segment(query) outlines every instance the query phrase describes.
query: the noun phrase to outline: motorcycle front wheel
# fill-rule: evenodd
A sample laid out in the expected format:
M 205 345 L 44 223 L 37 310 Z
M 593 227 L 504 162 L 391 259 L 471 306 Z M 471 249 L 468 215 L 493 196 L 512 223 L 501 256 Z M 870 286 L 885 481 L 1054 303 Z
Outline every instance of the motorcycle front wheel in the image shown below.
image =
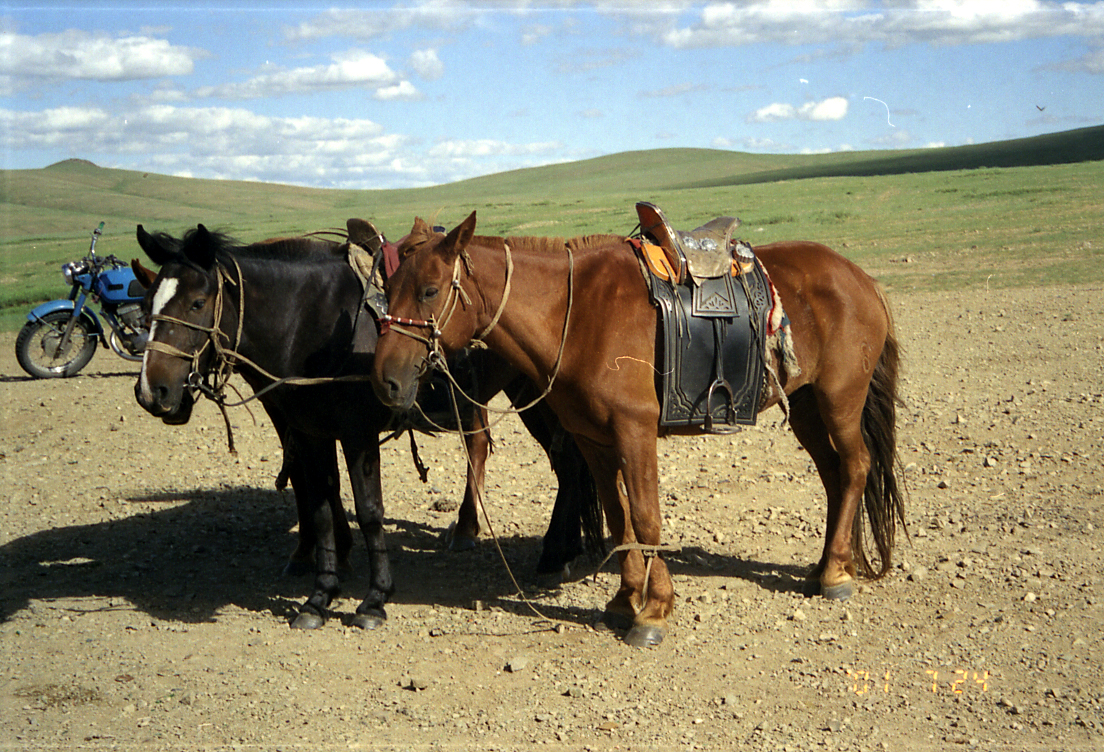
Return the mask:
M 66 311 L 56 311 L 24 325 L 16 338 L 16 356 L 21 367 L 31 376 L 37 378 L 61 378 L 75 375 L 92 359 L 97 347 L 97 336 L 83 319 L 76 319 L 67 342 L 63 346 L 61 341 L 72 314 Z

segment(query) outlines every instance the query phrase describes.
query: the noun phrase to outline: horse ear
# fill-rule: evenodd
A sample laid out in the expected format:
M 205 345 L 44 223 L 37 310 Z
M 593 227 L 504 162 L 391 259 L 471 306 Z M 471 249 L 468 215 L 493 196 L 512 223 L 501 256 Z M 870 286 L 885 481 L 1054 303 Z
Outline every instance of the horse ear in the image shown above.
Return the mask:
M 410 235 L 427 235 L 430 233 L 431 229 L 427 223 L 420 217 L 416 216 L 414 222 Z
M 463 222 L 446 235 L 439 248 L 448 255 L 450 260 L 463 253 L 474 236 L 476 221 L 476 214 L 474 210 Z
M 369 251 L 374 255 L 381 249 L 384 239 L 381 233 L 369 221 L 357 218 L 349 218 L 347 222 L 347 236 L 349 241 Z
M 184 254 L 187 259 L 204 269 L 210 270 L 215 264 L 216 258 L 215 242 L 211 233 L 203 224 L 198 224 L 196 229 L 189 238 L 183 249 Z
M 164 265 L 174 254 L 175 248 L 170 248 L 166 240 L 167 236 L 161 233 L 152 235 L 145 231 L 143 226 L 139 224 L 136 231 L 137 241 L 151 261 L 158 265 Z
M 156 272 L 142 265 L 139 259 L 135 258 L 131 260 L 131 268 L 137 280 L 144 288 L 149 289 L 152 285 L 157 276 Z

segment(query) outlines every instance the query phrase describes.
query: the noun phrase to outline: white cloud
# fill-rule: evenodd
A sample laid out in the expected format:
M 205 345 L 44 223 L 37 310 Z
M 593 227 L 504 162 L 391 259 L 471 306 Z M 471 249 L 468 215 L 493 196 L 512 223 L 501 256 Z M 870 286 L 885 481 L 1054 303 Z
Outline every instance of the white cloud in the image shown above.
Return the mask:
M 382 126 L 367 119 L 304 117 L 291 118 L 269 117 L 238 108 L 191 108 L 161 104 L 121 111 L 108 111 L 95 108 L 62 107 L 36 112 L 0 110 L 0 150 L 64 149 L 69 157 L 75 145 L 86 158 L 120 167 L 217 178 L 307 184 L 376 187 L 373 173 L 388 173 L 388 165 L 408 147 L 405 137 L 384 133 Z
M 172 45 L 168 41 L 144 36 L 112 36 L 105 34 L 94 34 L 78 30 L 69 30 L 64 32 L 29 36 L 6 31 L 0 33 L 0 76 L 8 78 L 10 90 L 18 90 L 48 82 L 59 82 L 67 80 L 128 81 L 192 74 L 195 60 L 206 55 L 200 50 Z
M 553 34 L 555 30 L 552 26 L 541 24 L 534 24 L 523 31 L 520 43 L 524 46 L 531 46 L 536 44 Z
M 774 103 L 759 109 L 751 116 L 750 120 L 754 122 L 771 122 L 792 119 L 796 117 L 796 109 L 793 105 L 778 103 Z
M 402 100 L 413 100 L 420 99 L 422 96 L 418 90 L 408 81 L 403 81 L 391 86 L 382 87 L 376 91 L 373 97 L 381 101 Z
M 0 155 L 22 151 L 42 151 L 58 154 L 57 159 L 78 155 L 107 167 L 230 180 L 248 180 L 339 188 L 398 188 L 449 182 L 491 173 L 564 160 L 563 145 L 558 142 L 514 143 L 496 140 L 441 140 L 426 148 L 407 135 L 387 133 L 382 126 L 368 119 L 263 116 L 241 107 L 186 107 L 148 103 L 110 110 L 91 107 L 60 107 L 37 111 L 0 110 Z
M 877 147 L 894 148 L 903 148 L 912 144 L 913 140 L 913 136 L 907 129 L 901 128 L 895 128 L 884 135 L 870 139 L 869 142 Z
M 568 157 L 564 155 L 564 145 L 559 142 L 514 143 L 492 139 L 440 139 L 426 151 L 424 162 L 430 169 L 434 183 L 452 182 L 477 176 L 542 165 L 562 161 Z
M 748 118 L 748 122 L 776 122 L 785 120 L 830 121 L 842 120 L 847 114 L 849 106 L 848 100 L 843 97 L 833 97 L 817 102 L 808 102 L 798 107 L 787 103 L 773 103 L 756 111 Z
M 701 8 L 696 23 L 655 32 L 658 39 L 666 45 L 678 48 L 759 45 L 772 42 L 791 45 L 830 44 L 845 46 L 877 43 L 892 46 L 920 43 L 939 45 L 973 44 L 1065 36 L 1099 38 L 1104 31 L 1104 7 L 1101 3 L 1047 2 L 1040 0 L 1007 0 L 999 3 L 982 0 L 917 0 L 894 7 L 881 7 L 857 0 L 766 0 L 748 3 L 713 3 Z
M 761 138 L 751 137 L 743 139 L 744 148 L 751 151 L 770 152 L 782 152 L 789 151 L 793 148 L 791 145 L 782 143 L 769 138 Z
M 358 49 L 345 52 L 332 55 L 331 64 L 291 69 L 278 69 L 263 73 L 241 83 L 230 83 L 212 87 L 202 87 L 195 92 L 197 96 L 236 100 L 248 99 L 354 88 L 370 88 L 379 89 L 396 85 L 399 77 L 388 65 L 384 58 Z
M 845 97 L 831 97 L 820 102 L 805 104 L 799 111 L 799 118 L 817 121 L 836 121 L 841 120 L 847 115 L 849 103 Z
M 455 32 L 470 26 L 474 21 L 492 10 L 471 7 L 466 4 L 452 0 L 431 0 L 413 5 L 363 10 L 343 9 L 331 9 L 319 14 L 307 21 L 285 30 L 285 37 L 290 41 L 309 41 L 333 37 L 361 39 L 373 39 L 407 29 L 413 28 Z
M 410 62 L 410 67 L 422 78 L 426 80 L 438 80 L 444 73 L 444 67 L 435 49 L 427 49 L 425 50 L 417 50 L 411 55 Z

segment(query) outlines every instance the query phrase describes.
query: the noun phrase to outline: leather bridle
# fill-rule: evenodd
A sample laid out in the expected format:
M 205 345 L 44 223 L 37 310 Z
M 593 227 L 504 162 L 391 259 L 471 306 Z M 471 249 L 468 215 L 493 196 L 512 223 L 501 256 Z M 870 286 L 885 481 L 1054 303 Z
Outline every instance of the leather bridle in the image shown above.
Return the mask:
M 448 293 L 442 308 L 442 319 L 439 324 L 436 315 L 426 319 L 412 319 L 386 314 L 380 317 L 380 337 L 392 330 L 427 345 L 427 353 L 419 370 L 419 377 L 425 373 L 427 367 L 444 368 L 446 358 L 441 342 L 444 330 L 450 322 L 458 305 L 471 306 L 472 300 L 464 289 L 461 280 L 462 268 L 466 269 L 470 277 L 471 267 L 470 257 L 465 253 L 457 256 Z M 512 254 L 508 244 L 504 243 L 506 266 L 504 290 L 497 310 L 491 321 L 483 330 L 472 337 L 471 347 L 485 347 L 485 337 L 496 327 L 509 298 L 513 274 Z M 397 326 L 416 329 L 429 329 L 428 335 L 423 335 L 405 328 L 394 328 Z
M 201 391 L 217 402 L 221 402 L 225 388 L 240 358 L 236 352 L 241 340 L 244 317 L 244 294 L 240 267 L 235 259 L 236 281 L 220 263 L 217 268 L 217 286 L 215 295 L 213 324 L 209 327 L 165 314 L 155 314 L 150 317 L 151 322 L 164 322 L 174 324 L 205 333 L 207 337 L 203 344 L 190 353 L 169 344 L 150 339 L 145 348 L 191 361 L 191 369 L 185 381 L 187 387 L 194 395 L 195 391 Z M 224 292 L 226 283 L 237 287 L 239 292 L 238 321 L 233 343 L 221 327 L 224 305 Z M 216 364 L 204 373 L 200 367 L 201 359 L 209 346 L 215 354 Z
M 442 323 L 438 324 L 436 315 L 427 319 L 411 319 L 387 314 L 380 317 L 380 337 L 391 330 L 426 344 L 427 352 L 417 370 L 417 378 L 421 379 L 430 368 L 436 368 L 444 373 L 453 387 L 462 393 L 467 401 L 491 412 L 509 413 L 525 411 L 535 406 L 549 394 L 560 370 L 567 338 L 568 326 L 573 305 L 574 285 L 574 256 L 570 244 L 564 244 L 569 260 L 567 304 L 558 352 L 546 387 L 540 395 L 524 406 L 505 409 L 498 409 L 479 402 L 465 392 L 450 372 L 441 342 L 444 330 L 448 326 L 458 304 L 471 305 L 471 299 L 461 285 L 461 265 L 471 277 L 472 263 L 466 251 L 456 258 L 448 295 L 442 307 L 445 312 Z M 487 326 L 471 338 L 470 347 L 486 348 L 485 339 L 497 325 L 502 315 L 510 295 L 514 266 L 509 244 L 504 242 L 504 249 L 506 261 L 506 277 L 502 297 L 495 314 Z M 429 329 L 429 334 L 425 336 L 405 328 L 396 328 L 396 326 L 418 329 Z

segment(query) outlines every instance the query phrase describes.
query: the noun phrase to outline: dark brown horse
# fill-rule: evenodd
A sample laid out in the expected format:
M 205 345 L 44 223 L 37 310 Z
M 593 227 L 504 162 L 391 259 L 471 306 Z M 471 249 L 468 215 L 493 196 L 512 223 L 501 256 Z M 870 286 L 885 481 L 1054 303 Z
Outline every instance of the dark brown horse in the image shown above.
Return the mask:
M 149 289 L 144 305 L 154 324 L 135 392 L 139 404 L 168 423 L 179 424 L 189 420 L 197 389 L 203 389 L 230 367 L 254 389 L 277 430 L 285 452 L 284 468 L 294 488 L 300 523 L 300 541 L 293 563 L 314 554 L 315 589 L 292 623 L 300 629 L 322 626 L 327 608 L 339 589 L 338 566 L 353 543 L 340 497 L 336 445 L 340 440 L 351 482 L 356 513 L 369 553 L 368 593 L 350 623 L 367 629 L 382 625 L 393 582 L 383 532 L 384 513 L 380 473 L 380 432 L 395 428 L 396 415 L 377 400 L 367 381 L 377 336 L 377 323 L 362 304 L 364 288 L 346 258 L 346 245 L 311 237 L 279 239 L 243 246 L 200 225 L 182 238 L 137 229 L 138 243 L 161 269 L 156 275 L 145 270 Z M 559 482 L 556 506 L 538 569 L 543 572 L 558 571 L 581 551 L 580 526 L 594 527 L 598 514 L 588 512 L 594 492 L 582 458 L 571 440 L 555 442 L 558 424 L 551 412 L 533 414 L 525 424 L 550 453 Z M 531 400 L 532 385 L 494 356 L 486 352 L 468 359 L 469 372 L 478 375 L 480 393 L 488 399 L 502 389 L 514 400 Z M 473 460 L 457 526 L 457 537 L 470 540 L 478 533 L 476 498 L 482 487 L 489 435 L 480 431 L 467 436 Z M 314 383 L 286 384 L 269 391 L 275 380 L 288 377 L 316 379 Z
M 593 473 L 615 544 L 620 546 L 621 587 L 606 608 L 607 620 L 630 627 L 625 640 L 636 647 L 660 643 L 675 599 L 671 578 L 661 557 L 647 558 L 661 542 L 656 444 L 660 411 L 655 382 L 657 319 L 637 258 L 624 236 L 596 236 L 573 239 L 475 237 L 475 212 L 447 235 L 432 232 L 420 219 L 401 248 L 402 262 L 386 287 L 393 327 L 378 341 L 372 380 L 383 403 L 396 407 L 410 404 L 431 351 L 452 352 L 478 338 L 540 386 L 550 385 L 546 400 L 579 445 Z M 836 600 L 850 597 L 858 567 L 876 579 L 888 572 L 897 520 L 904 522 L 903 499 L 894 473 L 898 348 L 888 304 L 879 285 L 854 264 L 821 244 L 789 241 L 756 248 L 792 323 L 792 344 L 801 373 L 787 372 L 777 351 L 766 354 L 780 380 L 769 383 L 761 410 L 779 404 L 787 394 L 791 428 L 817 467 L 828 498 L 826 537 L 822 557 L 808 575 L 807 590 Z M 877 550 L 876 565 L 863 550 L 863 500 Z

